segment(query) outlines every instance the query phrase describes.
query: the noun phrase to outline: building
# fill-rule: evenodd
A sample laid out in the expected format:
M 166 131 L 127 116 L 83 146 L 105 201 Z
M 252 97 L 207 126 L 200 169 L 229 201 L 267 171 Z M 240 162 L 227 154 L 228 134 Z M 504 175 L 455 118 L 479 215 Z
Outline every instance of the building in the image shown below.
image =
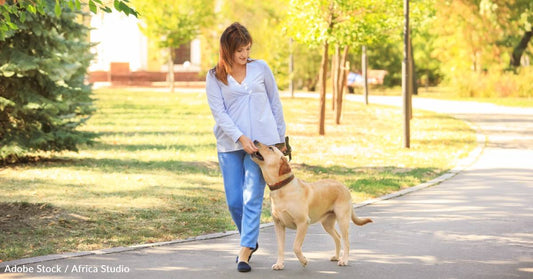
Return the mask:
M 113 13 L 101 13 L 92 16 L 90 22 L 90 42 L 97 44 L 92 48 L 96 56 L 89 69 L 89 82 L 109 82 L 113 84 L 128 85 L 149 85 L 155 82 L 165 82 L 168 77 L 168 65 L 165 61 L 166 52 L 157 48 L 141 31 L 139 26 L 140 20 L 132 16 L 128 16 L 114 11 Z M 174 81 L 202 81 L 206 79 L 200 76 L 201 53 L 200 40 L 196 39 L 174 50 Z

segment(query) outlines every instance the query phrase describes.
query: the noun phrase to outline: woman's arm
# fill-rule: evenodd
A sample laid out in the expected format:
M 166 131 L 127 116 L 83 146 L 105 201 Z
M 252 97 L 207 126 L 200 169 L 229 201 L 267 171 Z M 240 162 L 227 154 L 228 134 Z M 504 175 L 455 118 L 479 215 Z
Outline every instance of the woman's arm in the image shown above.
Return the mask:
M 263 65 L 264 69 L 265 84 L 266 90 L 270 103 L 273 114 L 277 124 L 278 132 L 280 138 L 280 142 L 284 142 L 285 140 L 286 125 L 284 119 L 283 111 L 282 106 L 279 95 L 277 84 L 275 80 L 274 76 L 271 70 L 265 61 L 261 61 Z
M 234 142 L 237 142 L 243 134 L 234 122 L 229 116 L 227 112 L 226 107 L 223 100 L 222 91 L 220 86 L 217 82 L 216 78 L 211 71 L 207 73 L 206 82 L 206 91 L 208 103 L 215 121 L 217 125 L 221 128 L 224 133 L 231 137 Z

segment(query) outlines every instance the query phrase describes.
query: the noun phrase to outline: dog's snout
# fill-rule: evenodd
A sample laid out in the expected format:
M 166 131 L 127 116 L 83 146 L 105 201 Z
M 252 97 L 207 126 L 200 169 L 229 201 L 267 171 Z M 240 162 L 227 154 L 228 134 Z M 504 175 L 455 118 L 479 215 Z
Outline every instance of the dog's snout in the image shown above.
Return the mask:
M 254 145 L 258 147 L 260 143 L 258 140 L 255 140 L 253 141 Z

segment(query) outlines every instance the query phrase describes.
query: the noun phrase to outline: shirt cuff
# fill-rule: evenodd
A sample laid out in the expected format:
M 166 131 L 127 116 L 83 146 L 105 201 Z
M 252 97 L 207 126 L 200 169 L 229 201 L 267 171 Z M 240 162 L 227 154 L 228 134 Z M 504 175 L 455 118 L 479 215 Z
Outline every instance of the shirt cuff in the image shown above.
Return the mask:
M 237 132 L 239 133 L 235 133 L 232 137 L 233 141 L 236 143 L 238 143 L 239 138 L 244 134 L 241 132 Z

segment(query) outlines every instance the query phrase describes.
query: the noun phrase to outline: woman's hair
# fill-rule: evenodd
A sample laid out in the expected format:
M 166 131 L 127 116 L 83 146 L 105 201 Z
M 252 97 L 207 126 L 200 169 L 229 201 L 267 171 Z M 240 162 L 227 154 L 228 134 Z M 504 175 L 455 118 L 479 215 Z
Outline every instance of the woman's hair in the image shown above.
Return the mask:
M 220 41 L 220 54 L 219 61 L 215 69 L 215 74 L 216 78 L 222 82 L 227 85 L 227 75 L 231 72 L 231 68 L 233 64 L 233 57 L 238 48 L 252 44 L 252 38 L 248 31 L 244 26 L 237 22 L 235 22 L 225 29 L 221 36 Z

